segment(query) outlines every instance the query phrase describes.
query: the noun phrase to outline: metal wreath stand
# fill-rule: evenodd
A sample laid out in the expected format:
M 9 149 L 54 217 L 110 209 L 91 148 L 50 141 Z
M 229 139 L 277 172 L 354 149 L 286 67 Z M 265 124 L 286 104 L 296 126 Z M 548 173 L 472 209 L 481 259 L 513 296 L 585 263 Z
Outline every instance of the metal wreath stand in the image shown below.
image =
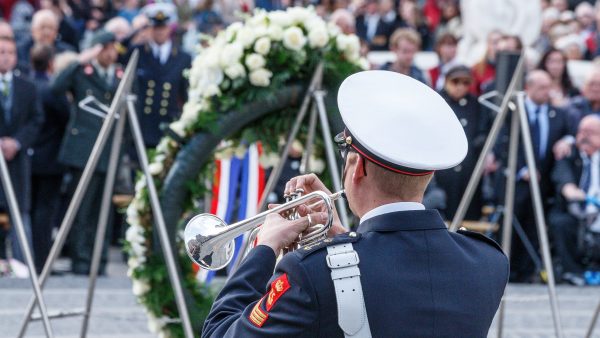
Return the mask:
M 519 134 L 521 134 L 526 156 L 526 163 L 530 172 L 537 172 L 530 130 L 528 126 L 528 118 L 524 103 L 525 94 L 522 90 L 525 58 L 522 53 L 500 106 L 498 112 L 477 162 L 474 170 L 450 227 L 449 231 L 456 231 L 462 222 L 483 173 L 485 157 L 489 153 L 496 141 L 508 113 L 509 105 L 512 113 L 506 185 L 502 240 L 502 247 L 507 256 L 510 257 L 513 220 L 514 201 Z M 529 182 L 532 197 L 538 236 L 543 259 L 543 263 L 547 274 L 547 283 L 555 333 L 558 338 L 563 338 L 563 333 L 555 287 L 555 281 L 546 229 L 546 225 L 538 181 L 532 178 Z M 505 297 L 503 297 L 498 313 L 498 337 L 502 337 L 505 303 Z M 516 98 L 516 108 L 512 102 Z
M 125 123 L 128 118 L 139 161 L 145 177 L 150 197 L 151 206 L 170 280 L 186 338 L 193 338 L 194 336 L 190 319 L 182 289 L 181 274 L 175 260 L 172 247 L 168 235 L 156 187 L 152 176 L 149 171 L 148 160 L 135 107 L 135 96 L 130 94 L 139 56 L 138 51 L 134 51 L 127 66 L 114 98 L 109 108 L 99 103 L 92 96 L 80 101 L 79 106 L 90 113 L 104 117 L 104 121 L 80 180 L 64 217 L 57 235 L 43 269 L 38 282 L 30 253 L 26 248 L 25 253 L 36 295 L 28 304 L 25 317 L 17 337 L 23 337 L 30 322 L 37 319 L 31 315 L 37 300 L 39 304 L 48 336 L 52 337 L 50 325 L 40 290 L 44 285 L 54 263 L 63 247 L 81 202 L 116 119 L 118 120 L 112 142 L 106 180 L 103 192 L 101 208 L 93 251 L 85 309 L 81 311 L 60 312 L 49 318 L 83 315 L 80 337 L 86 337 L 94 293 L 100 262 L 109 213 L 111 200 Z M 17 227 L 21 241 L 26 244 L 21 221 L 17 219 Z M 93 103 L 104 112 L 89 105 Z M 125 114 L 118 114 L 121 109 L 126 110 Z M 2 157 L 0 168 L 4 162 Z

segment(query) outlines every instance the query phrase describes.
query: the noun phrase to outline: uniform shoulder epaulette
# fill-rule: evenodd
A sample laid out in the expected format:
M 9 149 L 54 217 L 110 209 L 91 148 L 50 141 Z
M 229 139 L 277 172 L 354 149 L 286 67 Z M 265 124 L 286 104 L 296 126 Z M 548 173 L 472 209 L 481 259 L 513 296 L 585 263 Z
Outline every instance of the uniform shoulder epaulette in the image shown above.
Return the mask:
M 315 252 L 328 246 L 340 244 L 345 243 L 351 243 L 355 242 L 359 240 L 362 234 L 355 232 L 349 232 L 347 233 L 343 233 L 331 238 L 326 238 L 311 244 L 304 246 L 298 250 L 295 251 L 301 260 Z
M 477 232 L 461 229 L 457 231 L 457 233 L 476 239 L 485 242 L 490 245 L 494 247 L 500 251 L 503 252 L 502 247 L 495 241 L 487 236 L 484 235 L 478 232 Z

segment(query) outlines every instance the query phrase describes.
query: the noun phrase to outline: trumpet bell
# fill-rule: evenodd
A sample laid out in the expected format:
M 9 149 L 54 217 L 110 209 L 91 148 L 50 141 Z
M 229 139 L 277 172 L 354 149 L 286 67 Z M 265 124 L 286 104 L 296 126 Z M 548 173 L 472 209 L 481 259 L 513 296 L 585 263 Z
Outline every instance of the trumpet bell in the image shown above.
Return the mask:
M 233 257 L 235 245 L 234 240 L 223 241 L 217 236 L 227 225 L 225 222 L 215 215 L 205 213 L 193 217 L 189 222 L 184 231 L 184 241 L 186 245 L 186 252 L 191 259 L 202 268 L 210 270 L 218 270 L 228 265 Z

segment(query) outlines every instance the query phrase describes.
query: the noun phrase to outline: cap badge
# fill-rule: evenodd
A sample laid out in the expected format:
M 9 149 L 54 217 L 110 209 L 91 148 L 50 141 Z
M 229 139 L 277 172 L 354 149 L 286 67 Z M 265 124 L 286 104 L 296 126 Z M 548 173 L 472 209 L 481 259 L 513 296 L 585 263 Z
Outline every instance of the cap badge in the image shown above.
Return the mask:
M 346 144 L 350 144 L 348 145 L 352 144 L 352 138 L 351 136 L 347 136 L 345 140 Z
M 165 14 L 161 11 L 160 11 L 156 14 L 155 18 L 158 20 L 164 20 L 165 18 Z

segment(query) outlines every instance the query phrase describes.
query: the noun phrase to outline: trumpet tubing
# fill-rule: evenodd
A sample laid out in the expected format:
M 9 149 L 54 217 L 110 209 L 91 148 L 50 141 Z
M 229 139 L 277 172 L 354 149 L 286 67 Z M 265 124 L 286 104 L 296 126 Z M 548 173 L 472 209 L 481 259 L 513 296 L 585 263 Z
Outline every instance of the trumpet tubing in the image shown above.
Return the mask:
M 297 191 L 295 197 L 291 196 L 289 201 L 272 209 L 262 212 L 251 218 L 229 225 L 213 214 L 201 214 L 194 217 L 187 223 L 184 232 L 184 239 L 188 256 L 201 267 L 210 270 L 217 270 L 227 266 L 233 257 L 234 249 L 234 239 L 245 232 L 250 231 L 255 235 L 258 231 L 251 231 L 258 228 L 269 214 L 277 213 L 289 219 L 298 217 L 296 208 L 314 199 L 320 199 L 319 203 L 324 203 L 329 216 L 325 225 L 316 228 L 299 240 L 299 244 L 305 245 L 324 236 L 333 222 L 334 210 L 333 202 L 343 196 L 343 190 L 336 193 L 329 195 L 321 191 L 317 191 L 304 195 Z M 317 206 L 314 202 L 311 207 Z

